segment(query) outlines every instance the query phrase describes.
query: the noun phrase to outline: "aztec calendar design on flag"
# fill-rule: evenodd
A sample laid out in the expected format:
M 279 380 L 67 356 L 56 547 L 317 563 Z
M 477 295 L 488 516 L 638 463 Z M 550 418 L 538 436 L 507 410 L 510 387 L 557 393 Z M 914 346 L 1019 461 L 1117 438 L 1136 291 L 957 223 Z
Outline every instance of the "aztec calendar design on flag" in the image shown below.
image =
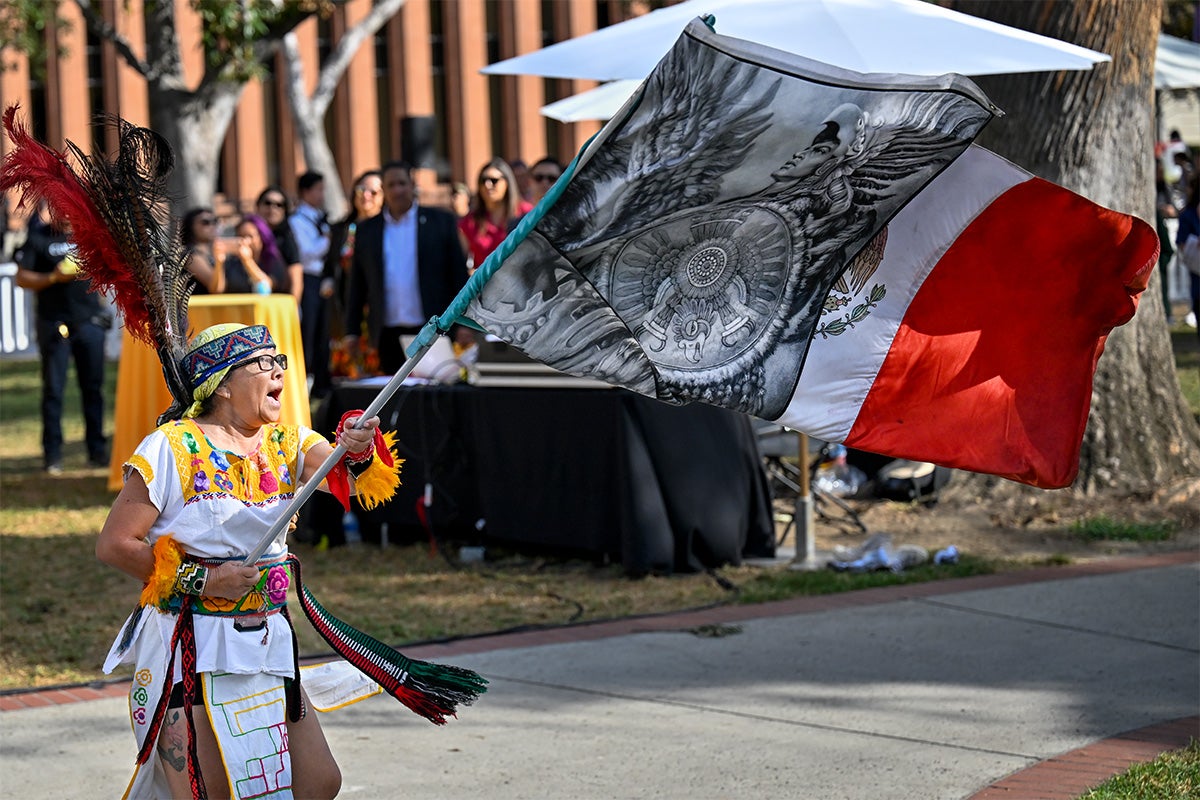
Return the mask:
M 660 367 L 689 373 L 730 366 L 740 369 L 761 358 L 763 348 L 769 347 L 779 328 L 770 324 L 787 309 L 791 259 L 802 254 L 789 252 L 786 222 L 766 208 L 755 208 L 736 213 L 713 213 L 701 216 L 685 216 L 651 227 L 622 244 L 611 263 L 612 302 L 617 313 L 626 320 L 642 320 L 634 333 Z

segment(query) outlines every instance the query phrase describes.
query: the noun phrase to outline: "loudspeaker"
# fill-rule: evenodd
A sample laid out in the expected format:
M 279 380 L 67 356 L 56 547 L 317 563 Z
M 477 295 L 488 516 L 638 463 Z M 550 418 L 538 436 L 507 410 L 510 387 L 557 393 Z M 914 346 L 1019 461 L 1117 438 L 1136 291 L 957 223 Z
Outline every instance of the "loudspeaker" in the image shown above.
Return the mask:
M 436 136 L 436 120 L 434 116 L 406 116 L 401 119 L 400 128 L 400 157 L 414 168 L 436 169 L 438 165 L 435 142 Z

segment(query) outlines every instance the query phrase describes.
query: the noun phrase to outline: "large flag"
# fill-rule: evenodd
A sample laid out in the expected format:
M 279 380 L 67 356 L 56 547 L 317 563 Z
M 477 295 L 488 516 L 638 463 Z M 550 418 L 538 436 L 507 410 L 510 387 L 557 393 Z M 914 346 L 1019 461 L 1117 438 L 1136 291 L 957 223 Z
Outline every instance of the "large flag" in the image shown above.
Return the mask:
M 475 295 L 463 315 L 532 357 L 570 374 L 596 378 L 669 402 L 704 402 L 778 421 L 818 437 L 889 455 L 927 460 L 1047 486 L 1067 485 L 1074 476 L 1096 360 L 1109 329 L 1129 319 L 1154 261 L 1158 241 L 1150 227 L 1033 178 L 970 143 L 997 110 L 967 78 L 860 75 L 714 33 L 697 19 L 629 102 L 584 152 L 560 198 Z

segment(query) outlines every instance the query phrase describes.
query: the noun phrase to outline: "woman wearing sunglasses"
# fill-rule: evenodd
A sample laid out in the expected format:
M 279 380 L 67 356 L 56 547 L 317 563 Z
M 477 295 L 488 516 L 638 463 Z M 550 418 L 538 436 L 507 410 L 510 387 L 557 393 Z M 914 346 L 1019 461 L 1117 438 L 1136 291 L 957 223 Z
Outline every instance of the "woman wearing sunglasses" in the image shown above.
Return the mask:
M 185 213 L 180 226 L 180 241 L 184 248 L 190 251 L 186 268 L 195 278 L 198 284 L 194 294 L 218 294 L 225 291 L 224 261 L 225 255 L 216 234 L 217 230 L 217 220 L 211 208 L 201 207 L 191 209 Z
M 342 779 L 316 716 L 308 707 L 311 692 L 300 688 L 286 600 L 292 578 L 285 532 L 276 539 L 255 566 L 242 566 L 240 556 L 250 551 L 293 496 L 334 450 L 328 441 L 307 427 L 279 423 L 287 357 L 278 353 L 267 327 L 224 324 L 207 328 L 192 340 L 181 365 L 193 388 L 193 405 L 146 437 L 125 464 L 125 483 L 96 542 L 99 559 L 145 583 L 139 606 L 112 647 L 104 670 L 129 662 L 135 666 L 129 705 L 141 754 L 128 797 L 242 797 L 249 788 L 292 791 L 287 796 L 321 798 L 336 796 Z M 357 430 L 352 416 L 337 434 L 348 450 L 344 463 L 360 492 L 374 469 L 400 470 L 378 453 L 377 416 Z
M 468 254 L 468 270 L 472 271 L 480 266 L 486 258 L 501 242 L 518 219 L 532 207 L 521 198 L 516 186 L 516 180 L 510 166 L 502 159 L 494 158 L 483 166 L 478 175 L 476 190 L 469 213 L 458 221 L 458 226 L 464 249 Z

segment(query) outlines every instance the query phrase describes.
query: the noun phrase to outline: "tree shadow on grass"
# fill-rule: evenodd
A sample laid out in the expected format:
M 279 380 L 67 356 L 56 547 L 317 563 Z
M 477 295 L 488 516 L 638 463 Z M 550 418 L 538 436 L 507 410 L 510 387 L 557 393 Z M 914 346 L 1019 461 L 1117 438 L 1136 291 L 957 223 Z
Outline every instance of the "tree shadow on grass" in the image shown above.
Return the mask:
M 19 459 L 28 463 L 26 469 L 18 469 L 6 461 L 5 469 L 0 475 L 0 495 L 3 499 L 3 509 L 11 511 L 32 511 L 56 508 L 77 509 L 86 509 L 99 506 L 106 508 L 111 506 L 114 495 L 107 487 L 107 474 L 99 468 L 79 469 L 69 469 L 61 475 L 53 476 L 42 471 L 40 460 Z

